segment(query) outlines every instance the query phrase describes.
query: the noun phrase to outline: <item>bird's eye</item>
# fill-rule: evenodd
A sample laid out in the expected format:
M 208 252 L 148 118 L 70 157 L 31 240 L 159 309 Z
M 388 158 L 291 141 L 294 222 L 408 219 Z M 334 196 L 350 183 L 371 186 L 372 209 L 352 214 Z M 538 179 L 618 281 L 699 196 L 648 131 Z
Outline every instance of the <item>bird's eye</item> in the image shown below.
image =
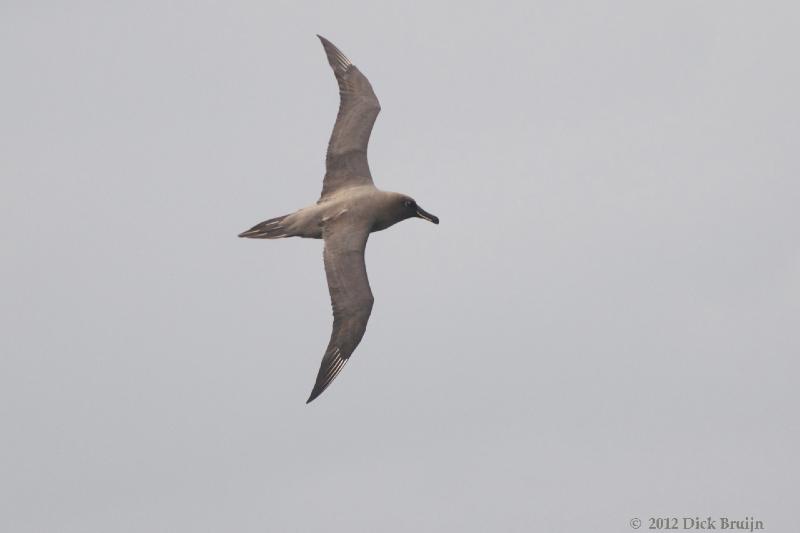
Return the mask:
M 404 207 L 409 207 L 409 208 L 413 206 L 414 204 L 415 203 L 411 200 L 405 200 L 404 205 L 406 206 Z

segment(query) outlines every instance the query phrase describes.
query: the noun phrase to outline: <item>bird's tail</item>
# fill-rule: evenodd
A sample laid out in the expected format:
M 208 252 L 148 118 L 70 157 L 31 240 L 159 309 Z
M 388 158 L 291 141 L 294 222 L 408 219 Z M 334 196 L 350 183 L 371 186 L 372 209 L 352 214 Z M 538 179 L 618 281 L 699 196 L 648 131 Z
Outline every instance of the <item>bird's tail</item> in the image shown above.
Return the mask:
M 281 223 L 290 215 L 285 215 L 264 221 L 241 233 L 237 236 L 244 238 L 270 239 L 274 239 L 292 236 L 288 229 Z

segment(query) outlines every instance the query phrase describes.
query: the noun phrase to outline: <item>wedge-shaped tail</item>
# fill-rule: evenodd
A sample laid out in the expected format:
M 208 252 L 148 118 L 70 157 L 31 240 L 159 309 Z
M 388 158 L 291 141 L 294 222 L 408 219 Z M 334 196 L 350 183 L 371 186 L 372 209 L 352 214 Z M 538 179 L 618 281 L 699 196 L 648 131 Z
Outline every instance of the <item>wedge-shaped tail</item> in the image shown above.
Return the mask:
M 287 237 L 291 236 L 288 229 L 282 224 L 288 215 L 284 215 L 284 216 L 273 218 L 258 224 L 248 230 L 241 233 L 237 236 L 244 238 L 273 239 Z

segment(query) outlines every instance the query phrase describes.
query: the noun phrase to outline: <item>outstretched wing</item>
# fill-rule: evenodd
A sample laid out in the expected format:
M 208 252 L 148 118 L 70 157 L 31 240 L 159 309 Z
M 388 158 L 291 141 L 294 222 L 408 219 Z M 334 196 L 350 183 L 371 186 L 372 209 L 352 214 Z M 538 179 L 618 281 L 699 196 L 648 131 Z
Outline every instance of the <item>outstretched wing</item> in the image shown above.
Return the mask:
M 318 35 L 335 75 L 340 90 L 340 107 L 330 140 L 326 157 L 326 170 L 321 197 L 325 197 L 340 189 L 373 183 L 367 159 L 367 147 L 373 126 L 380 109 L 379 103 L 368 80 L 350 61 L 342 52 L 326 39 Z
M 331 337 L 321 364 L 315 384 L 307 403 L 311 402 L 325 390 L 341 371 L 349 358 L 360 342 L 365 332 L 374 301 L 367 277 L 364 254 L 369 232 L 368 227 L 354 227 L 353 221 L 347 219 L 345 214 L 331 221 L 323 229 L 324 247 L 324 262 L 333 311 L 333 327 Z

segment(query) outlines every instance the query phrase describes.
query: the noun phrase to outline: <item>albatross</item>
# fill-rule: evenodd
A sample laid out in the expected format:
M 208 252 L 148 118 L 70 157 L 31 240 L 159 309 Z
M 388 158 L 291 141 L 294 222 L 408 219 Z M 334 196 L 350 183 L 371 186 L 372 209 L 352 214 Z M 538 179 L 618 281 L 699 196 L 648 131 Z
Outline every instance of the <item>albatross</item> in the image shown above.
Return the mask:
M 367 159 L 367 148 L 372 128 L 380 109 L 379 102 L 368 80 L 335 45 L 318 35 L 339 87 L 340 106 L 327 149 L 326 168 L 321 195 L 316 203 L 290 214 L 266 220 L 241 233 L 238 237 L 258 239 L 275 239 L 295 237 L 324 239 L 323 258 L 333 313 L 332 332 L 314 386 L 306 404 L 316 399 L 337 377 L 362 339 L 373 307 L 374 300 L 368 280 L 365 262 L 365 248 L 370 233 L 383 230 L 405 219 L 420 218 L 438 225 L 439 219 L 423 209 L 408 195 L 380 190 L 374 185 Z

